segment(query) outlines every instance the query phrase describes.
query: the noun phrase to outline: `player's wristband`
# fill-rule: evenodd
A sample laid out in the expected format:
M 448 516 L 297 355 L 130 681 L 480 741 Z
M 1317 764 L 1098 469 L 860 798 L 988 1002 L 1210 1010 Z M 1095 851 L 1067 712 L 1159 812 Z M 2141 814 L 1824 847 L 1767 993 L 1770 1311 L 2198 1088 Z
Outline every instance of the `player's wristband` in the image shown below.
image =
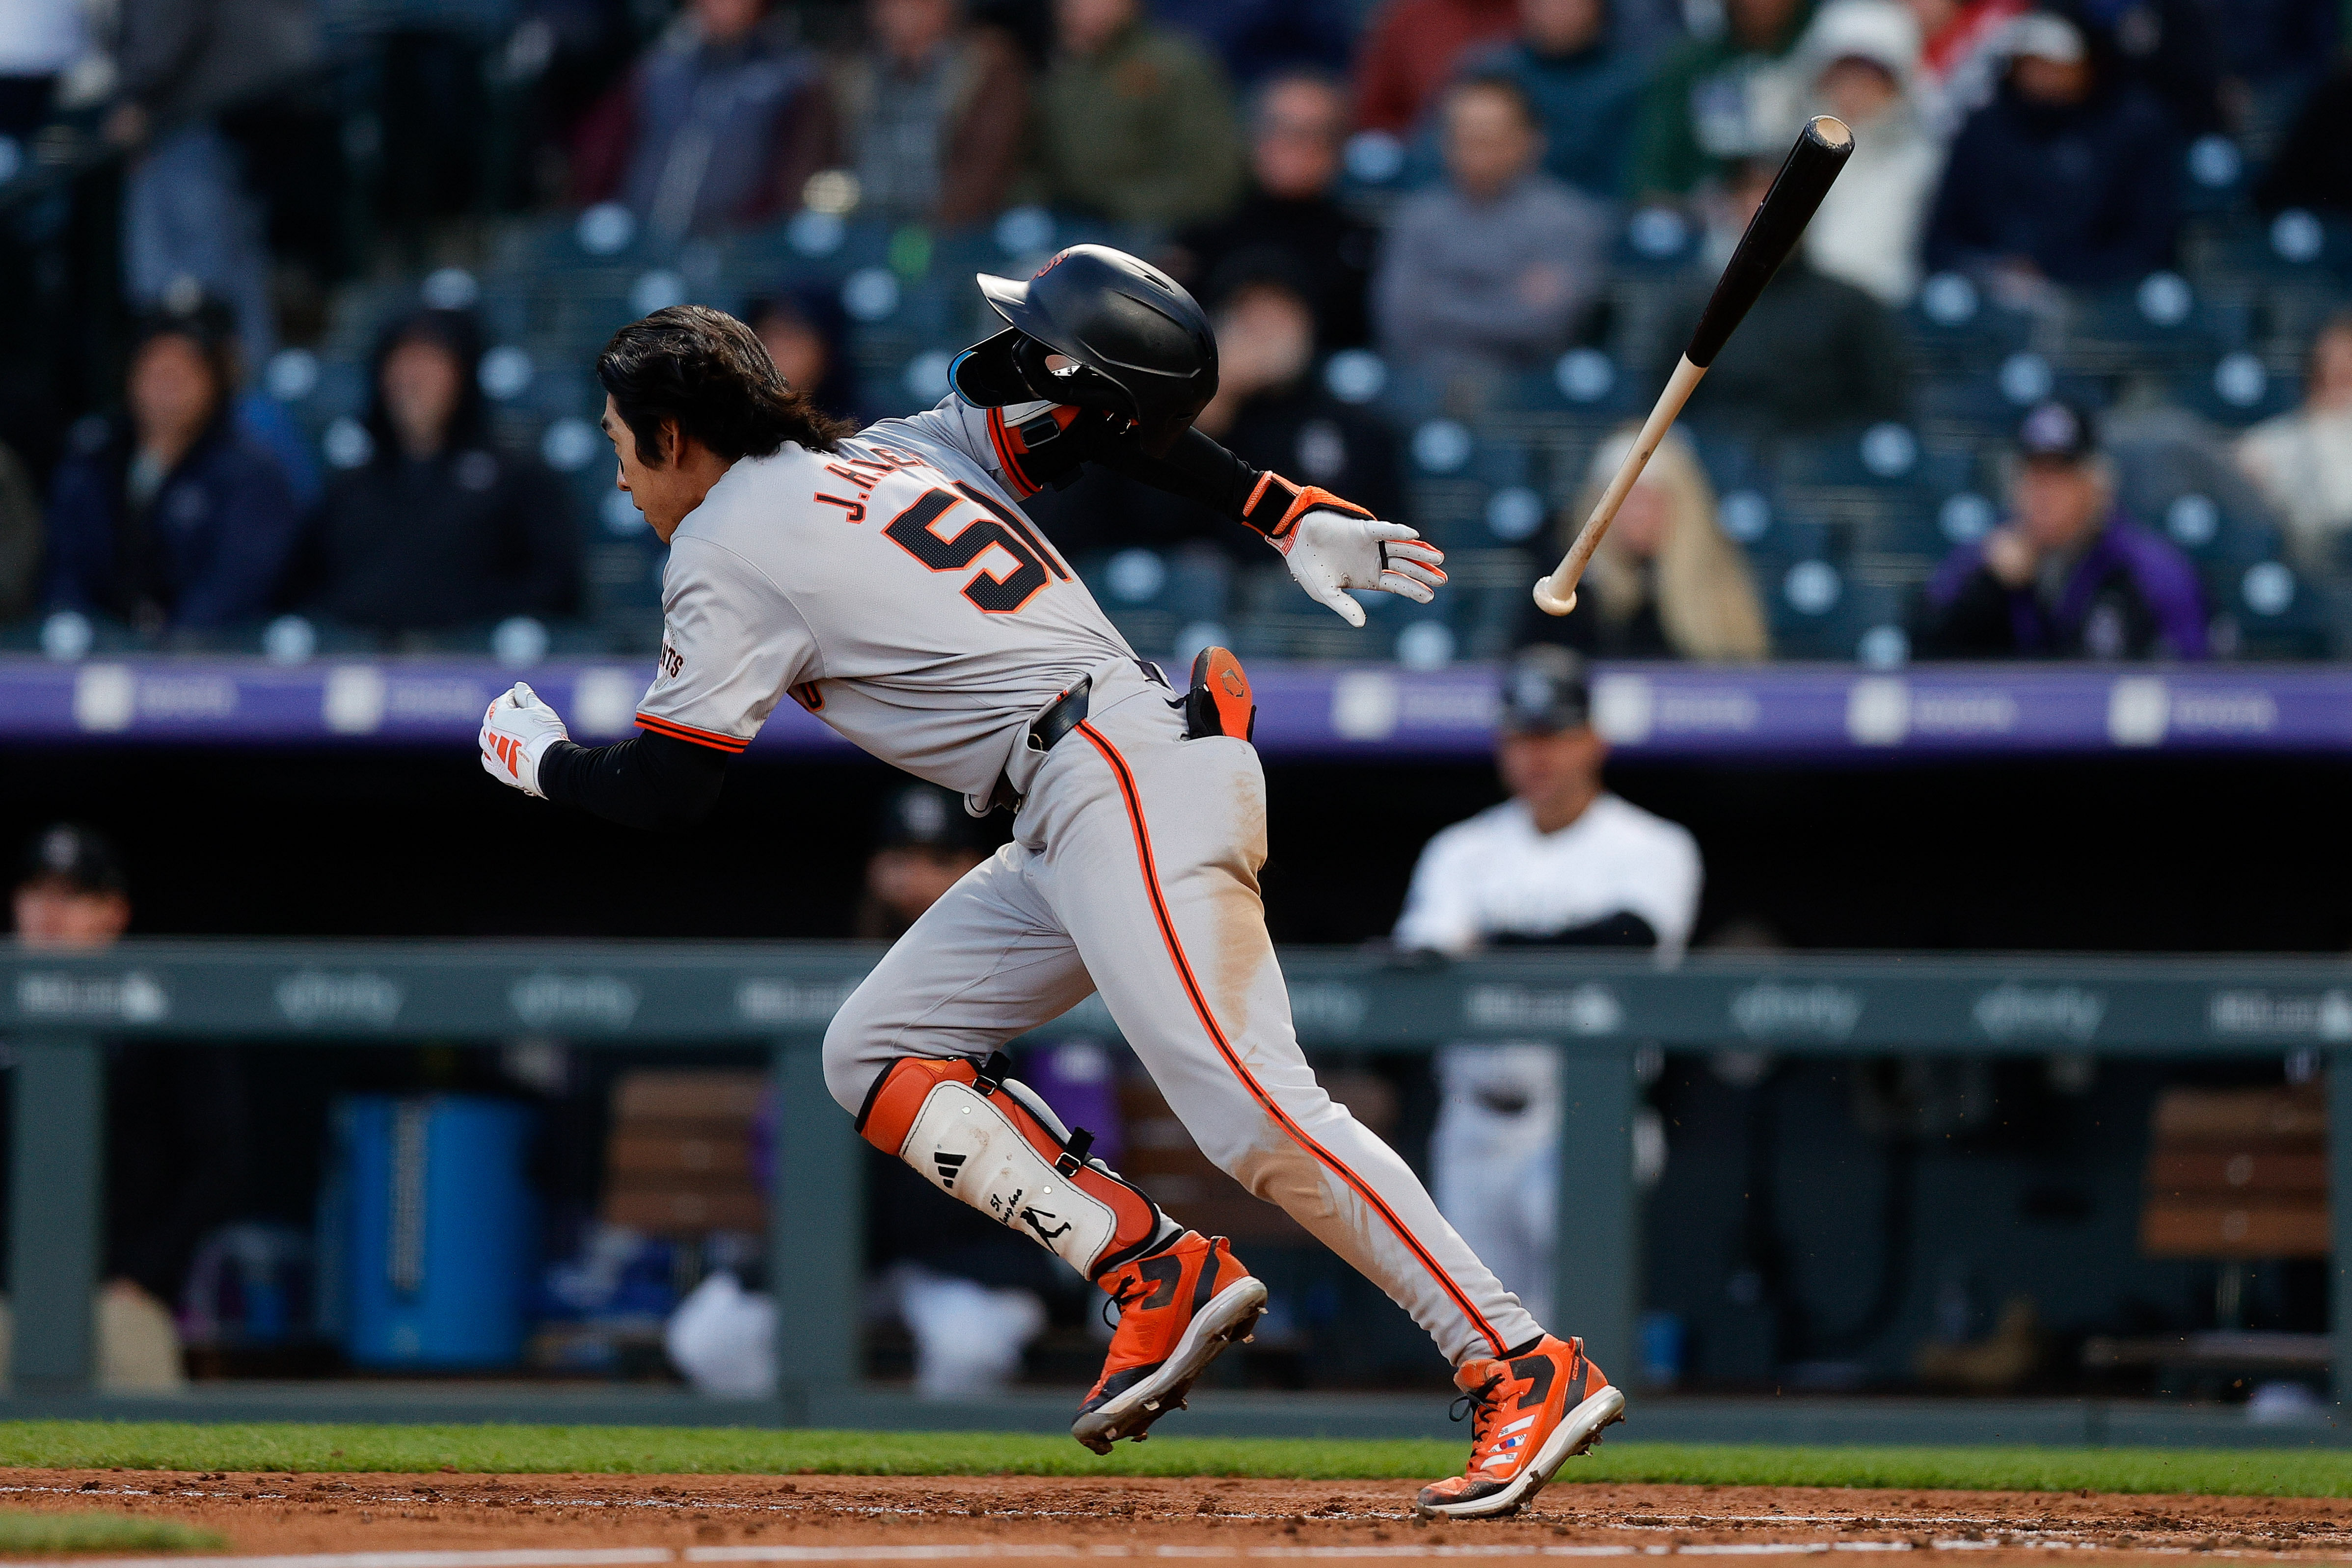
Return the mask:
M 1318 486 L 1300 486 L 1269 470 L 1262 474 L 1243 509 L 1241 521 L 1279 547 L 1307 511 L 1327 509 L 1370 521 L 1374 517 L 1372 512 Z

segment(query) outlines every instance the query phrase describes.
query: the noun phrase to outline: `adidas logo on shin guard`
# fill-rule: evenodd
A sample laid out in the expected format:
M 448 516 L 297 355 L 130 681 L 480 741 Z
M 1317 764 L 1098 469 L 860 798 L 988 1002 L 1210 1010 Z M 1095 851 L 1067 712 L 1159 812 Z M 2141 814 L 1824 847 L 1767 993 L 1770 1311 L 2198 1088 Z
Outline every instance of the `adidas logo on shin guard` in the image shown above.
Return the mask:
M 951 1190 L 956 1178 L 968 1158 L 965 1154 L 936 1150 L 933 1156 L 943 1187 Z

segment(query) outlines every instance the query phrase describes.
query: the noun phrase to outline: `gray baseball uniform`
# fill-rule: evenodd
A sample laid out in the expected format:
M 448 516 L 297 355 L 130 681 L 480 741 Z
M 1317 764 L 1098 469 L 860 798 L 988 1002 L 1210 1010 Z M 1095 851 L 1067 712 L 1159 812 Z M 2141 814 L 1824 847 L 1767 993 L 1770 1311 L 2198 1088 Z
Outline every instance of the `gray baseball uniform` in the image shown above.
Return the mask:
M 1538 1327 L 1446 1223 L 1406 1163 L 1318 1087 L 1297 1046 L 1256 882 L 1266 847 L 1264 776 L 1253 747 L 1229 736 L 1186 740 L 1181 717 L 1072 573 L 1019 510 L 994 439 L 998 418 L 950 397 L 930 411 L 875 425 L 831 456 L 796 447 L 735 464 L 676 531 L 666 573 L 662 666 L 639 714 L 646 730 L 739 752 L 787 694 L 868 752 L 984 805 L 1003 776 L 1024 796 L 1012 843 L 958 883 L 903 936 L 832 1022 L 824 1047 L 828 1088 L 853 1114 L 895 1058 L 981 1058 L 1099 990 L 1113 1017 L 1204 1153 L 1258 1196 L 1276 1203 L 1413 1314 L 1452 1362 L 1500 1354 L 1536 1337 Z M 1093 679 L 1090 718 L 1043 754 L 1022 743 L 1036 713 L 1084 677 Z

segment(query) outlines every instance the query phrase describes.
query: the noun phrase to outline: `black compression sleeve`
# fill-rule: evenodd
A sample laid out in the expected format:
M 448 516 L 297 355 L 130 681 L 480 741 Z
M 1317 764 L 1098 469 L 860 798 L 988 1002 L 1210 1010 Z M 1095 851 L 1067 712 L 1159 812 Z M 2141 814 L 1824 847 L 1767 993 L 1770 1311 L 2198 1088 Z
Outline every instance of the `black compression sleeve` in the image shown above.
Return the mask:
M 704 819 L 715 805 L 723 785 L 728 755 L 714 749 L 646 731 L 624 742 L 591 748 L 559 740 L 542 756 L 538 772 L 539 785 L 548 799 L 571 803 L 614 822 L 656 831 L 680 831 Z
M 1245 521 L 1249 502 L 1263 473 L 1197 429 L 1187 429 L 1165 458 L 1151 458 L 1130 439 L 1106 441 L 1095 459 L 1138 481 L 1196 501 L 1236 521 Z

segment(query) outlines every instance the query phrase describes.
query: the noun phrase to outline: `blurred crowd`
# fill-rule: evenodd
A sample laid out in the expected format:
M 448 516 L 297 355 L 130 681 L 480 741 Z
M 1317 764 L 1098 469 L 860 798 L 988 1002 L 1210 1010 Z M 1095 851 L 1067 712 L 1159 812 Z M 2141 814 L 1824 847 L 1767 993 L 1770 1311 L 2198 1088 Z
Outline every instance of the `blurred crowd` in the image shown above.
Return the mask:
M 102 258 L 111 283 L 36 278 L 32 297 L 120 324 L 104 337 L 45 326 L 0 374 L 0 624 L 66 614 L 155 645 L 220 647 L 281 616 L 391 648 L 528 619 L 560 626 L 593 597 L 593 502 L 489 417 L 489 339 L 467 296 L 382 288 L 536 214 L 614 213 L 652 255 L 819 217 L 887 227 L 893 256 L 1032 210 L 1120 237 L 1193 288 L 1218 321 L 1224 382 L 1201 425 L 1246 458 L 1416 522 L 1399 422 L 1440 415 L 1470 429 L 1588 353 L 1646 401 L 1806 116 L 1838 114 L 1859 148 L 1792 259 L 1717 362 L 1593 566 L 1593 614 L 1508 630 L 1613 656 L 1742 659 L 1772 655 L 1779 599 L 1723 510 L 1742 453 L 1925 426 L 1916 324 L 1955 289 L 2018 321 L 2079 321 L 2088 302 L 2179 278 L 2196 168 L 2215 163 L 2242 208 L 2324 226 L 2352 209 L 2352 86 L 2337 0 L 15 0 L 0 9 L 0 217 L 21 270 Z M 1934 542 L 1948 557 L 1907 585 L 1901 650 L 1919 655 L 2203 658 L 2233 648 L 2193 538 L 2139 516 L 2106 428 L 2147 434 L 2148 411 L 2045 384 L 2010 399 L 1980 468 L 1995 515 Z M 2245 428 L 2179 431 L 2273 530 L 2287 570 L 2328 577 L 2352 523 L 2352 317 L 2312 327 L 2300 393 Z M 1193 509 L 1104 474 L 1038 500 L 1040 518 L 1075 555 L 1257 563 L 1247 539 Z M 904 398 L 862 384 L 839 288 L 785 279 L 757 298 L 733 298 L 793 378 L 858 417 L 898 412 Z M 360 415 L 326 455 L 265 387 L 288 350 L 371 339 Z M 1692 263 L 1629 310 L 1616 270 L 1681 246 Z M 1379 366 L 1389 397 L 1344 395 L 1339 362 Z M 1582 466 L 1539 500 L 1573 521 Z M 1583 447 L 1597 483 L 1624 442 Z M 1539 524 L 1496 532 L 1540 555 Z

